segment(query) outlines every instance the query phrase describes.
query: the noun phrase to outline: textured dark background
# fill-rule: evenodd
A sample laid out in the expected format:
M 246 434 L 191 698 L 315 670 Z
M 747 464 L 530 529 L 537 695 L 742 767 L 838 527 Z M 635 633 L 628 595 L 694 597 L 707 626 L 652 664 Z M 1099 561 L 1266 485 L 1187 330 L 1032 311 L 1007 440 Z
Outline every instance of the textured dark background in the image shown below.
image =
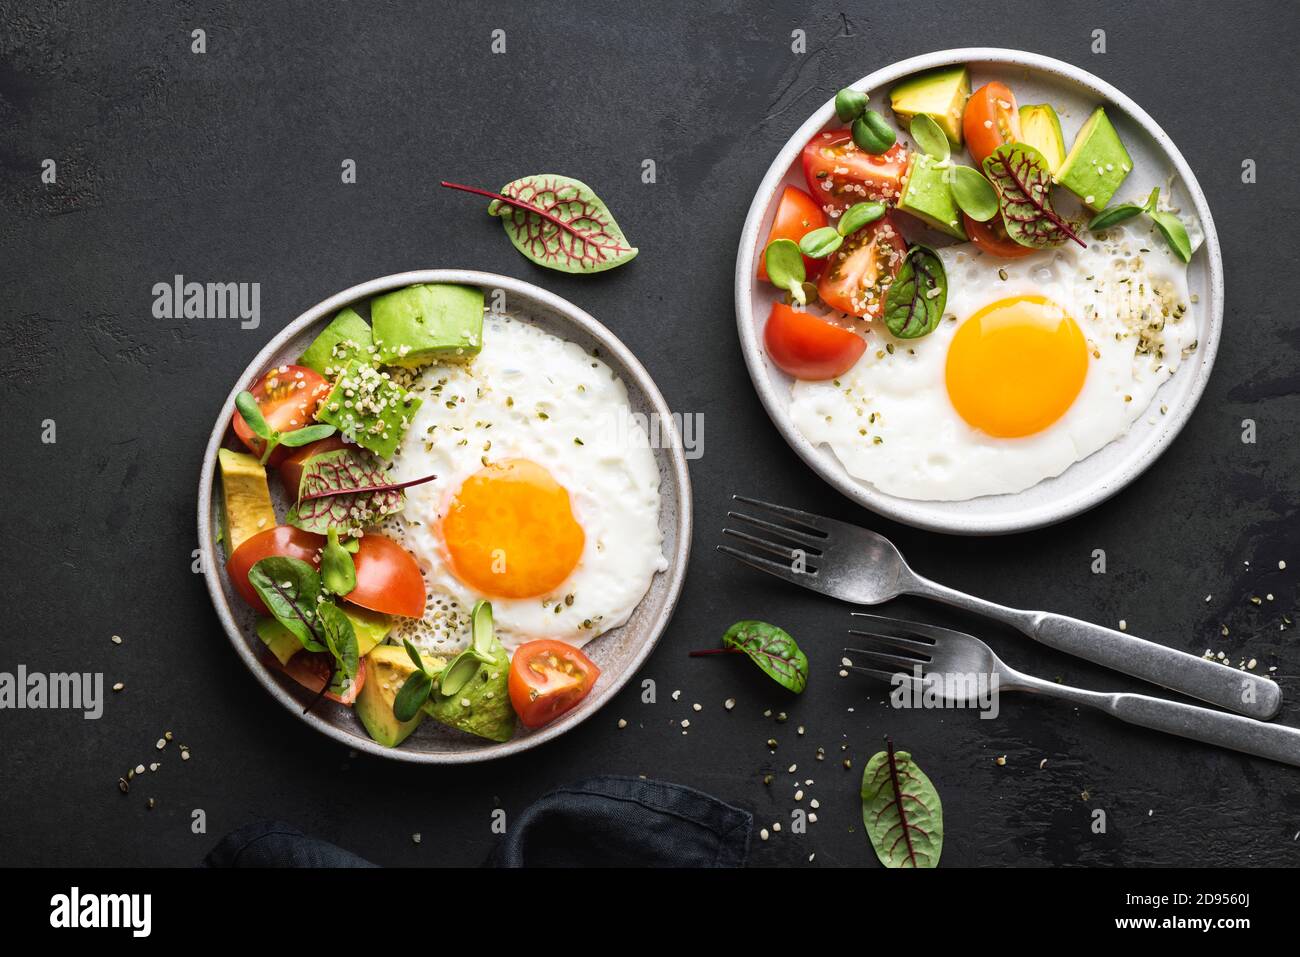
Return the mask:
M 7 550 L 0 590 L 6 620 L 0 670 L 99 670 L 127 684 L 97 723 L 66 712 L 0 712 L 0 856 L 6 863 L 193 864 L 222 832 L 260 815 L 282 818 L 384 864 L 479 863 L 490 849 L 492 809 L 515 813 L 549 787 L 597 772 L 644 774 L 697 786 L 786 827 L 751 855 L 758 865 L 873 865 L 856 795 L 861 766 L 887 733 L 916 756 L 940 788 L 947 816 L 946 864 L 1300 864 L 1300 772 L 1144 732 L 1057 703 L 1006 696 L 1001 719 L 887 710 L 880 690 L 834 677 L 846 609 L 745 573 L 712 551 L 730 493 L 745 490 L 863 521 L 893 537 L 923 573 L 990 598 L 1112 623 L 1191 652 L 1211 647 L 1278 666 L 1290 723 L 1300 724 L 1295 632 L 1279 628 L 1297 600 L 1298 279 L 1284 246 L 1295 237 L 1296 14 L 1277 3 L 972 3 L 409 4 L 324 0 L 313 4 L 0 2 L 0 404 L 8 431 L 0 466 Z M 658 682 L 659 703 L 641 705 L 634 681 L 616 703 L 564 738 L 511 761 L 441 770 L 357 757 L 300 724 L 262 692 L 229 647 L 191 563 L 200 454 L 222 397 L 263 342 L 304 309 L 338 289 L 387 272 L 456 265 L 520 276 L 569 298 L 608 324 L 642 359 L 675 409 L 705 414 L 705 456 L 692 464 L 698 525 L 691 571 L 677 616 L 642 674 Z M 1210 198 L 1229 277 L 1226 332 L 1210 387 L 1187 429 L 1158 463 L 1121 495 L 1082 518 L 1033 534 L 990 540 L 954 540 L 881 522 L 830 492 L 782 443 L 750 388 L 733 331 L 732 268 L 741 220 L 768 160 L 802 120 L 840 86 L 896 59 L 934 49 L 981 44 L 1025 48 L 1084 66 L 1134 96 L 1178 142 Z M 566 172 L 594 184 L 643 253 L 632 265 L 590 280 L 540 271 L 516 254 L 477 202 L 435 188 L 442 176 L 492 187 L 537 170 Z M 774 619 L 796 634 L 815 660 L 810 689 L 795 701 L 742 661 L 687 659 L 739 617 Z M 260 281 L 263 324 L 152 319 L 152 285 L 177 273 L 196 281 Z M 901 602 L 890 610 L 976 627 L 1016 666 L 1104 689 L 1137 686 L 968 619 Z M 159 771 L 122 796 L 114 783 L 126 768 L 157 757 L 152 744 L 166 728 L 193 749 L 185 765 L 170 748 Z M 807 835 L 790 834 L 790 762 L 822 806 Z M 340 184 L 342 159 L 358 161 L 358 184 Z M 1259 184 L 1240 183 L 1242 159 L 1257 160 Z M 808 53 L 791 55 L 792 29 L 807 30 Z M 658 184 L 639 181 L 643 158 L 657 160 Z M 1109 53 L 1090 53 L 1092 30 L 1107 30 Z M 488 52 L 494 28 L 507 30 L 507 54 Z M 58 161 L 57 185 L 39 181 L 44 158 Z M 190 53 L 192 29 L 207 30 L 207 54 Z M 1093 549 L 1106 549 L 1108 573 L 1090 574 Z M 39 441 L 45 418 L 57 420 L 57 445 Z M 1242 444 L 1242 419 L 1257 421 L 1258 443 Z M 190 832 L 194 808 L 206 811 L 207 834 Z M 1106 834 L 1090 832 L 1093 810 L 1107 812 Z M 761 716 L 766 707 L 790 713 L 783 726 Z

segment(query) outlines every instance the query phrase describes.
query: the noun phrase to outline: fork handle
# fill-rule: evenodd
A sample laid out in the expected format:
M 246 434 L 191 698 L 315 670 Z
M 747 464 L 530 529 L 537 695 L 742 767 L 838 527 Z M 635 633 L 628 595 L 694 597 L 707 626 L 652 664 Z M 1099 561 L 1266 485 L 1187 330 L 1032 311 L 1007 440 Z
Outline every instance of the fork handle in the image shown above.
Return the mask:
M 1007 623 L 1042 644 L 1086 660 L 1251 717 L 1266 720 L 1276 715 L 1281 706 L 1281 690 L 1274 681 L 1119 631 L 1059 614 L 1013 609 L 969 595 L 917 576 L 912 593 L 928 597 Z
M 1300 730 L 1279 724 L 1261 722 L 1253 719 L 1173 701 L 1135 694 L 1115 694 L 1106 710 L 1128 723 L 1300 767 Z

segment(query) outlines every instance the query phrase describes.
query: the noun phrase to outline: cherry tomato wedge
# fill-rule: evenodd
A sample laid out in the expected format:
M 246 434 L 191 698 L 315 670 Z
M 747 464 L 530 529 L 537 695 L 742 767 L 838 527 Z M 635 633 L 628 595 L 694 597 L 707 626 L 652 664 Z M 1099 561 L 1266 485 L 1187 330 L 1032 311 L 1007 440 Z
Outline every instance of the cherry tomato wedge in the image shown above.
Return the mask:
M 1015 242 L 1008 235 L 999 214 L 987 222 L 978 222 L 963 214 L 964 223 L 968 237 L 982 250 L 994 256 L 1002 258 L 1018 258 L 1035 253 L 1035 249 Z
M 824 303 L 849 315 L 871 318 L 881 315 L 887 290 L 901 266 L 908 246 L 888 215 L 850 235 L 836 252 L 829 257 L 828 266 L 818 282 L 818 296 Z
M 278 465 L 278 472 L 286 494 L 290 502 L 296 502 L 304 467 L 307 460 L 316 455 L 345 448 L 347 443 L 337 434 L 297 449 L 291 449 L 289 455 Z
M 275 664 L 301 685 L 314 693 L 318 693 L 329 680 L 334 662 L 332 655 L 323 652 L 311 653 L 305 651 L 294 655 L 286 665 Z M 367 678 L 366 660 L 362 657 L 358 663 L 358 670 L 351 682 L 342 693 L 331 691 L 326 692 L 325 697 L 345 705 L 353 705 Z
M 600 675 L 600 668 L 579 649 L 558 640 L 544 639 L 525 643 L 516 650 L 512 658 L 508 682 L 511 704 L 525 727 L 537 729 L 575 707 L 588 693 Z
M 764 330 L 764 341 L 769 356 L 777 367 L 800 380 L 825 380 L 841 375 L 854 365 L 866 349 L 865 341 L 852 331 L 805 311 L 795 309 L 782 303 L 775 303 Z
M 278 432 L 287 432 L 313 424 L 316 408 L 330 390 L 330 383 L 312 369 L 295 365 L 282 365 L 271 370 L 257 381 L 250 391 L 268 425 Z M 236 412 L 233 421 L 234 431 L 246 447 L 257 456 L 262 454 L 265 443 L 255 435 L 240 413 Z M 268 463 L 275 466 L 288 457 L 291 449 L 282 446 L 274 449 Z
M 356 588 L 345 596 L 347 600 L 371 611 L 410 617 L 421 617 L 424 612 L 426 597 L 425 583 L 418 564 L 408 551 L 391 539 L 376 533 L 367 533 L 361 540 L 357 553 L 353 556 L 356 573 Z
M 251 607 L 263 615 L 271 614 L 248 580 L 249 571 L 257 562 L 266 557 L 281 556 L 296 558 L 310 563 L 315 566 L 319 565 L 318 553 L 327 540 L 322 536 L 307 532 L 291 526 L 275 526 L 256 534 L 245 541 L 236 549 L 227 562 L 227 572 L 235 588 Z
M 870 154 L 856 146 L 848 129 L 816 133 L 803 150 L 802 163 L 810 194 L 825 211 L 843 210 L 857 203 L 874 200 L 894 202 L 900 194 L 902 181 L 909 162 L 909 151 L 899 142 L 882 154 Z
M 806 233 L 827 225 L 827 217 L 823 211 L 805 191 L 793 186 L 787 186 L 780 199 L 771 230 L 759 254 L 758 278 L 762 281 L 768 281 L 763 252 L 773 240 L 785 238 L 798 243 Z M 805 270 L 809 280 L 815 280 L 824 267 L 826 261 L 803 256 Z
M 1000 82 L 993 81 L 975 91 L 968 100 L 963 113 L 963 132 L 966 144 L 977 166 L 982 167 L 984 159 L 1004 143 L 1021 141 L 1022 137 L 1019 115 L 1014 94 L 1009 88 Z

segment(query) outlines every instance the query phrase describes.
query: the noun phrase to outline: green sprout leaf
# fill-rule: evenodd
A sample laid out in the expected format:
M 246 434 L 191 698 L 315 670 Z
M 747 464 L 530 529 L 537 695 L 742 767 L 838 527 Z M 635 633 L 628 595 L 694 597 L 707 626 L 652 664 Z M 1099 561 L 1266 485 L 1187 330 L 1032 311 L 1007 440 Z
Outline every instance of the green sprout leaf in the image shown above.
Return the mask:
M 424 671 L 425 667 L 419 652 L 417 648 L 411 643 L 409 639 L 403 638 L 403 645 L 410 659 L 418 670 Z
M 457 695 L 470 681 L 477 673 L 483 663 L 474 652 L 472 648 L 462 652 L 453 659 L 442 672 L 439 684 L 439 691 L 445 697 L 451 697 Z
M 998 214 L 999 204 L 997 191 L 984 175 L 972 167 L 956 165 L 949 171 L 951 192 L 956 205 L 970 218 L 978 222 L 986 222 Z
M 324 589 L 332 594 L 345 596 L 356 588 L 356 571 L 353 557 L 339 542 L 337 529 L 330 527 L 327 532 L 327 542 L 322 550 L 321 559 L 321 578 Z
M 725 648 L 733 648 L 743 652 L 774 680 L 796 694 L 804 692 L 808 678 L 808 659 L 791 636 L 781 628 L 765 622 L 753 620 L 742 620 L 732 625 L 723 636 L 722 643 Z
M 843 241 L 843 236 L 833 227 L 827 226 L 813 230 L 802 237 L 798 244 L 800 250 L 802 254 L 814 259 L 820 259 L 828 257 L 838 249 Z
M 1162 234 L 1169 245 L 1183 262 L 1190 262 L 1193 252 L 1189 236 L 1181 220 L 1172 212 L 1153 211 L 1147 212 Z
M 1149 212 L 1155 209 L 1159 194 L 1159 186 L 1152 190 L 1145 204 L 1140 205 L 1132 203 L 1119 204 L 1109 207 L 1098 214 L 1089 222 L 1088 227 L 1090 231 L 1097 232 L 1109 228 L 1134 217 L 1144 212 Z
M 471 651 L 482 662 L 489 663 L 494 660 L 494 644 L 495 638 L 492 608 L 490 602 L 480 599 L 475 605 L 471 613 L 472 633 Z
M 408 677 L 394 699 L 393 708 L 394 715 L 399 721 L 406 722 L 416 717 L 424 703 L 429 699 L 434 684 L 431 678 L 424 670 L 417 670 Z
M 917 114 L 912 118 L 909 129 L 910 135 L 924 153 L 941 162 L 948 160 L 951 154 L 950 144 L 946 134 L 930 116 L 923 114 Z
M 252 393 L 247 391 L 241 391 L 237 396 L 235 402 L 236 408 L 254 434 L 263 439 L 269 439 L 275 434 L 263 417 L 256 400 Z
M 792 239 L 775 239 L 765 248 L 764 261 L 769 280 L 779 288 L 787 290 L 794 299 L 801 304 L 809 302 L 804 287 L 806 272 L 799 246 Z
M 864 115 L 854 121 L 851 127 L 851 134 L 855 144 L 858 148 L 872 154 L 881 154 L 890 149 L 896 142 L 896 133 L 881 114 L 873 110 L 867 110 Z
M 323 424 L 316 424 L 280 434 L 280 444 L 290 447 L 299 447 L 310 444 L 333 435 L 336 430 L 333 425 Z
M 845 88 L 837 92 L 835 99 L 835 108 L 837 117 L 841 123 L 849 124 L 862 115 L 866 108 L 869 98 L 866 94 L 851 88 Z
M 846 237 L 883 216 L 887 208 L 883 202 L 870 201 L 855 204 L 843 213 L 838 223 L 837 228 L 840 235 Z

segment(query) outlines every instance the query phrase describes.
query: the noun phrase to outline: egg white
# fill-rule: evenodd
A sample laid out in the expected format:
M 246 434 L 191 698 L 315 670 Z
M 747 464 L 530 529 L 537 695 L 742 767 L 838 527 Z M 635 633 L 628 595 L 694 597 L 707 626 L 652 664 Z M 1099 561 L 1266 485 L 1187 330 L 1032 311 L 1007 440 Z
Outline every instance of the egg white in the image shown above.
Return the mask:
M 416 558 L 424 574 L 429 595 L 424 619 L 402 619 L 396 633 L 425 650 L 442 654 L 466 646 L 471 608 L 480 597 L 491 601 L 498 636 L 510 651 L 525 641 L 550 636 L 578 646 L 627 621 L 657 573 L 667 567 L 659 521 L 660 477 L 645 426 L 629 407 L 626 387 L 607 365 L 578 346 L 512 317 L 489 314 L 485 319 L 482 352 L 469 364 L 436 364 L 422 370 L 412 386 L 423 401 L 395 459 L 393 472 L 399 482 L 435 473 L 434 481 L 407 489 L 405 509 L 386 526 Z M 568 492 L 575 517 L 585 533 L 584 549 L 577 567 L 553 593 L 535 598 L 507 599 L 481 594 L 455 577 L 440 529 L 441 519 L 462 482 L 489 463 L 525 458 L 545 467 Z
M 889 495 L 916 500 L 954 501 L 1021 491 L 1060 473 L 1124 434 L 1195 345 L 1196 324 L 1187 289 L 1186 269 L 1160 237 L 1143 227 L 1126 224 L 1099 235 L 1086 235 L 1087 250 L 1071 243 L 1012 261 L 991 256 L 967 243 L 938 250 L 949 281 L 945 317 L 930 335 L 911 340 L 897 339 L 877 320 L 865 333 L 868 348 L 857 364 L 837 380 L 793 382 L 790 414 L 795 425 L 813 443 L 827 445 L 851 475 Z M 984 305 L 1017 295 L 1042 295 L 1058 303 L 1077 322 L 1089 346 L 1088 370 L 1080 393 L 1062 417 L 1039 433 L 1021 438 L 996 438 L 971 426 L 957 413 L 946 391 L 945 372 L 948 349 L 958 328 Z

